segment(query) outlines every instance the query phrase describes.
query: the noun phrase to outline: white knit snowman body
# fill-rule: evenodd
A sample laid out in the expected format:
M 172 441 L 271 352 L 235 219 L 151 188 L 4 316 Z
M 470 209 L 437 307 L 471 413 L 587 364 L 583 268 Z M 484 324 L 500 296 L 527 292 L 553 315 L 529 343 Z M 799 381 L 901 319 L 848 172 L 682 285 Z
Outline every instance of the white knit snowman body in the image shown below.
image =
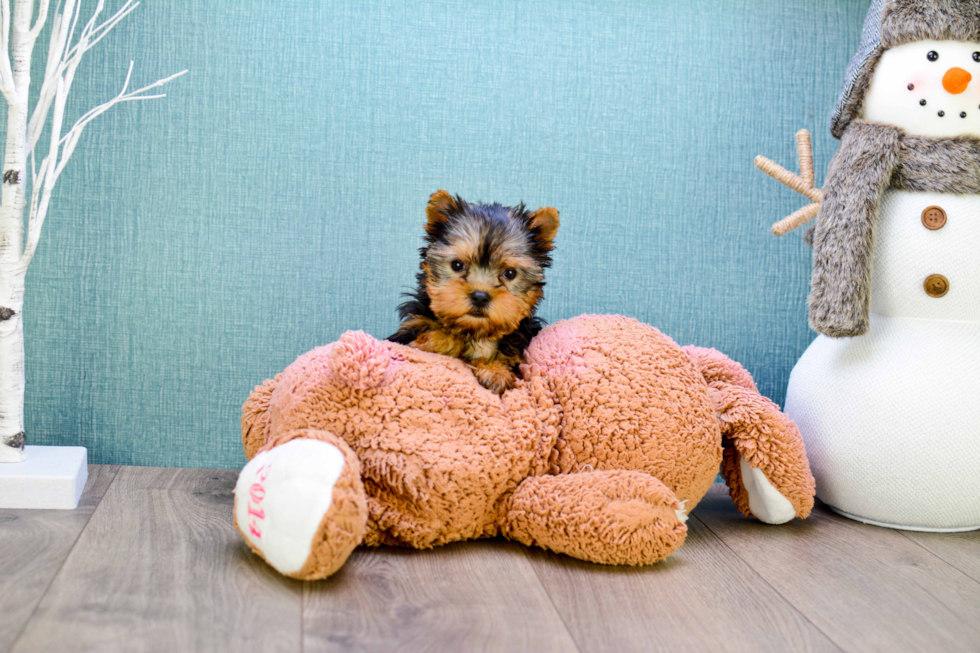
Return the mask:
M 819 335 L 796 364 L 788 386 L 785 411 L 796 421 L 805 440 L 820 499 L 846 516 L 885 526 L 917 530 L 957 531 L 980 529 L 980 195 L 888 189 L 880 198 L 873 241 L 870 322 L 865 334 L 841 339 Z M 875 68 L 859 119 L 898 127 L 908 135 L 935 138 L 980 137 L 980 42 L 922 39 L 885 50 Z

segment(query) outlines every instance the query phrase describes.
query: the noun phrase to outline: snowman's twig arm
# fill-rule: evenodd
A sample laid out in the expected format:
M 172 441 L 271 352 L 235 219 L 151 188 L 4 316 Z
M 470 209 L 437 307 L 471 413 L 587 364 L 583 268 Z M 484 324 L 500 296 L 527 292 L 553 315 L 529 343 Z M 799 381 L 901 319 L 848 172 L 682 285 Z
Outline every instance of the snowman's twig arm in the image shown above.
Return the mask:
M 813 203 L 801 209 L 772 225 L 772 233 L 777 236 L 781 236 L 786 234 L 811 221 L 818 215 L 820 207 L 820 203 Z
M 802 129 L 796 135 L 798 153 L 801 175 L 808 188 L 814 188 L 815 182 L 811 136 L 808 130 Z
M 814 186 L 814 172 L 811 139 L 809 132 L 804 129 L 796 134 L 801 174 L 797 175 L 787 170 L 764 156 L 758 156 L 755 160 L 756 167 L 785 185 L 811 200 L 812 204 L 797 211 L 773 225 L 772 232 L 778 236 L 788 233 L 815 218 L 819 211 L 820 204 L 823 200 L 823 193 Z
M 756 167 L 785 185 L 815 202 L 819 203 L 822 199 L 822 195 L 821 191 L 808 184 L 803 178 L 787 170 L 778 164 L 763 156 L 757 156 L 754 162 Z

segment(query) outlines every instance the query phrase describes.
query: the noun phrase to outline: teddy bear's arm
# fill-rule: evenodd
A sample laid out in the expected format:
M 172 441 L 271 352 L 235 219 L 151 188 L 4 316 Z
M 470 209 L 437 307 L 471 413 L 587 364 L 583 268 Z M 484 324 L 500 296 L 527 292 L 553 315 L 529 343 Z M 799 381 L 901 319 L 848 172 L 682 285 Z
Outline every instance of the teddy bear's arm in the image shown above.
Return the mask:
M 787 522 L 795 517 L 806 518 L 813 506 L 814 481 L 809 469 L 801 437 L 795 425 L 776 405 L 753 390 L 732 385 L 713 383 L 709 385 L 709 393 L 716 405 L 726 408 L 719 411 L 724 446 L 721 475 L 729 487 L 732 498 L 742 513 L 754 516 L 765 523 L 778 524 Z
M 644 472 L 611 470 L 552 476 L 531 477 L 522 482 L 511 497 L 502 526 L 503 535 L 527 545 L 534 545 L 584 560 L 607 564 L 643 565 L 653 563 L 668 556 L 683 543 L 687 530 L 683 508 L 671 491 L 656 478 Z
M 796 517 L 806 518 L 813 506 L 815 490 L 801 435 L 793 422 L 772 401 L 760 394 L 750 374 L 742 366 L 716 350 L 687 345 L 684 349 L 708 384 L 708 393 L 717 413 L 723 441 L 723 456 L 721 474 L 730 489 L 730 494 L 740 511 L 770 524 L 784 523 Z

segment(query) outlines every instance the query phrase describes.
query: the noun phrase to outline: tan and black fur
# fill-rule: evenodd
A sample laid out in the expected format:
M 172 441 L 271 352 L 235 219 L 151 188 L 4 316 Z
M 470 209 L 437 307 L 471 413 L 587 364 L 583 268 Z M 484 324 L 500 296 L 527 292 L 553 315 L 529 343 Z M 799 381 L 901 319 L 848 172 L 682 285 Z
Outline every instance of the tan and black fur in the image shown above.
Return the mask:
M 418 287 L 399 308 L 401 327 L 387 340 L 460 359 L 468 363 L 483 386 L 499 394 L 514 386 L 524 350 L 532 337 L 540 330 L 542 323 L 534 314 L 543 295 L 544 271 L 551 263 L 550 253 L 559 224 L 559 211 L 548 206 L 529 213 L 523 206 L 505 207 L 498 204 L 471 204 L 440 189 L 431 196 L 426 211 L 427 217 L 425 246 L 421 248 L 421 272 L 417 275 Z

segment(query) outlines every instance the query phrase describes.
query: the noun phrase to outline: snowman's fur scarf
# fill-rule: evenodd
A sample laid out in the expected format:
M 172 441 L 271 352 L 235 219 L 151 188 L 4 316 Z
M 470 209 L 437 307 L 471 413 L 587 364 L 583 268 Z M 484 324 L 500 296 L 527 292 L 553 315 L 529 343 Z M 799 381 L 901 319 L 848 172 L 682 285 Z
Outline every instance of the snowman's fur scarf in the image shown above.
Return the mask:
M 898 163 L 891 179 L 890 188 L 918 192 L 980 194 L 980 138 L 966 136 L 940 139 L 905 135 L 902 140 Z
M 907 135 L 897 127 L 854 120 L 844 133 L 841 146 L 831 162 L 823 191 L 824 197 L 812 236 L 813 266 L 810 295 L 808 300 L 810 325 L 814 330 L 832 337 L 856 336 L 866 332 L 869 321 L 872 264 L 875 230 L 881 197 L 886 189 L 931 192 L 980 193 L 980 139 L 971 137 L 933 138 Z
M 810 327 L 830 337 L 854 336 L 865 332 L 868 326 L 871 277 L 871 262 L 879 200 L 888 186 L 897 161 L 901 145 L 901 129 L 856 121 L 845 131 L 841 146 L 831 162 L 823 191 L 823 197 L 813 238 L 813 267 L 810 296 L 808 300 Z
M 885 50 L 907 43 L 924 40 L 952 40 L 972 42 L 980 42 L 980 0 L 891 0 L 885 2 L 882 12 L 880 32 L 880 43 L 863 64 L 841 114 L 832 124 L 832 134 L 841 139 L 847 126 L 862 113 L 864 100 L 874 72 Z

